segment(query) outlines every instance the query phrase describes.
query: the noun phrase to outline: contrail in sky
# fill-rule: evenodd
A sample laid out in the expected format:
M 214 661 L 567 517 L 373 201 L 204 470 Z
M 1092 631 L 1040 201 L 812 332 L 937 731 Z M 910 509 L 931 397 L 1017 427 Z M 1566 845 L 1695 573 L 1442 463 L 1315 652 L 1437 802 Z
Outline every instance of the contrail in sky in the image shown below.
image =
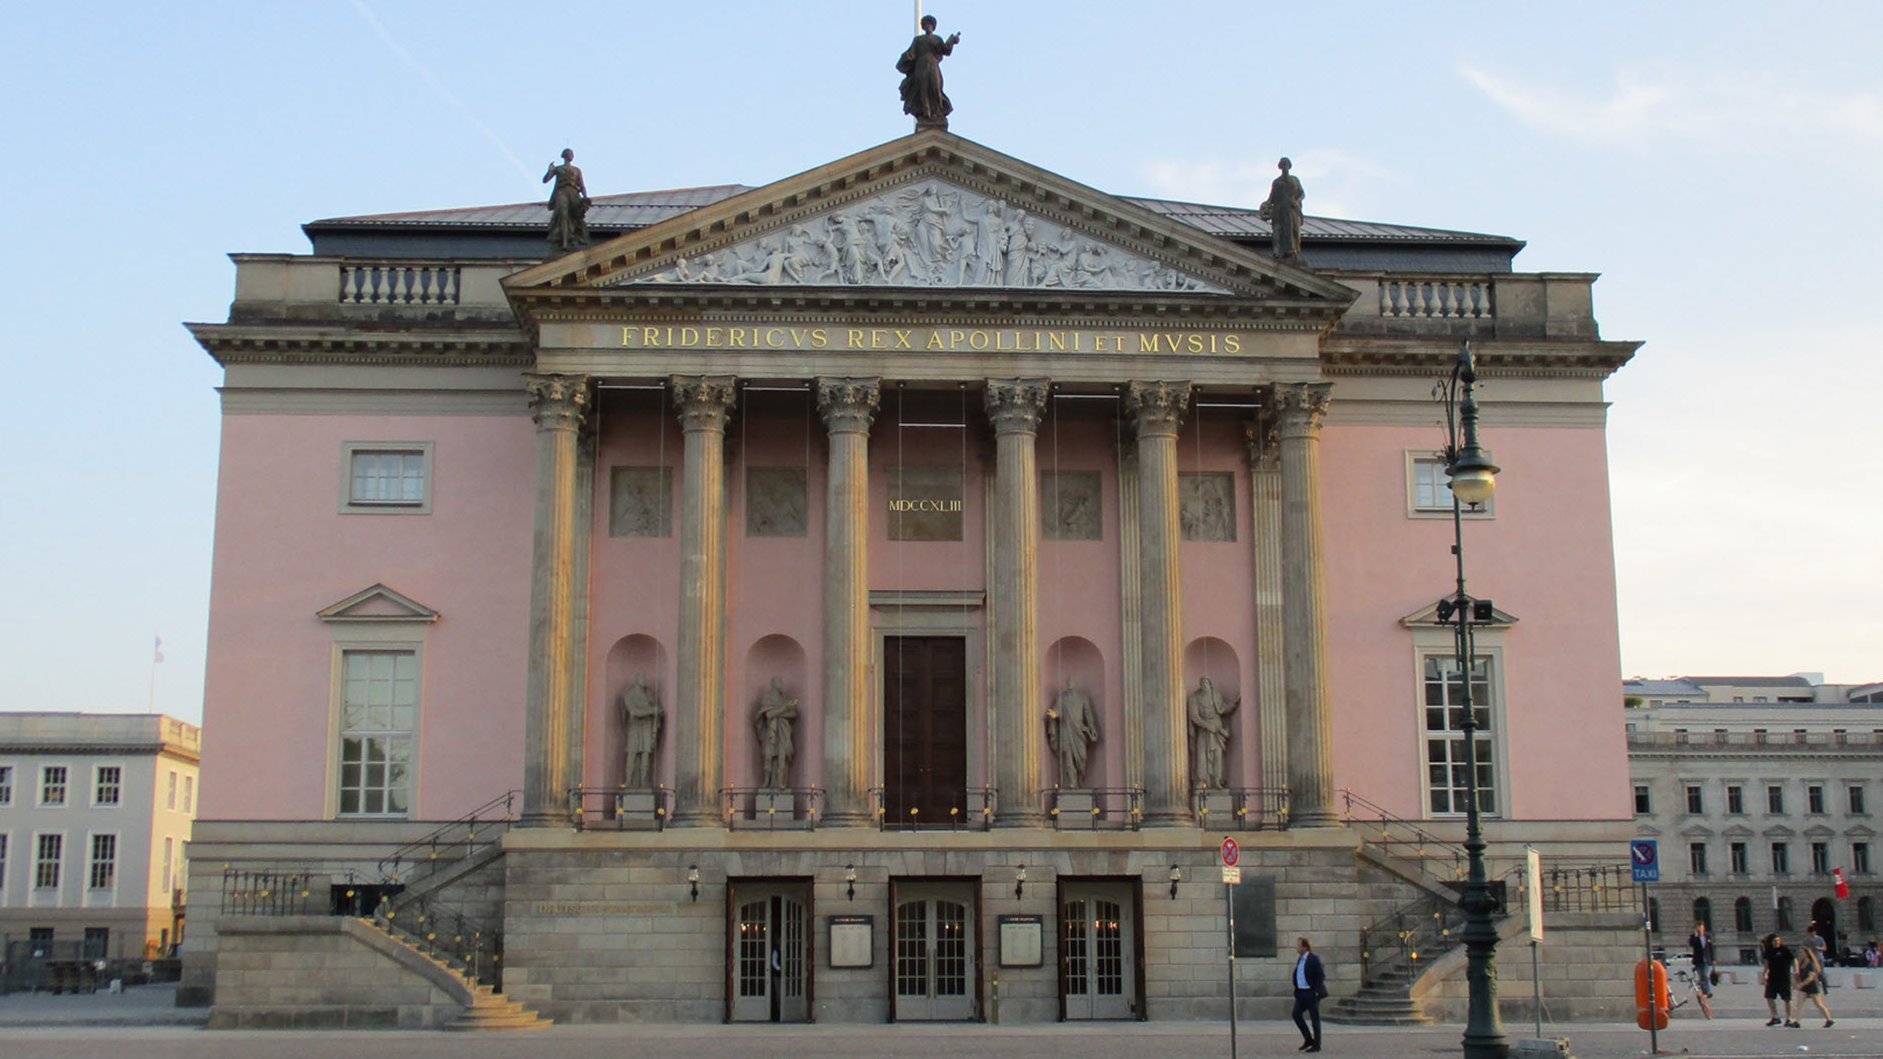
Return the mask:
M 363 0 L 353 0 L 353 5 L 385 44 L 391 49 L 409 66 L 421 74 L 438 94 L 448 101 L 492 143 L 524 178 L 529 179 L 533 176 L 520 159 L 488 125 L 478 118 L 464 102 L 447 88 L 432 70 L 416 60 L 407 50 L 396 41 Z

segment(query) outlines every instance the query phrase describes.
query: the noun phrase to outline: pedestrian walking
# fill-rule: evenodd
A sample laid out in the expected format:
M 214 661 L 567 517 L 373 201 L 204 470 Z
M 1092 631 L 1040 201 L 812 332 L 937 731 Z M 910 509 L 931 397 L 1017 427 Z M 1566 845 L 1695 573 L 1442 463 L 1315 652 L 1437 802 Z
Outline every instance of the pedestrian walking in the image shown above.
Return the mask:
M 1706 922 L 1700 921 L 1695 923 L 1693 932 L 1689 939 L 1692 972 L 1695 984 L 1696 998 L 1705 1017 L 1709 1019 L 1713 1018 L 1710 1004 L 1713 993 L 1712 977 L 1714 963 L 1712 943 Z
M 1792 988 L 1793 954 L 1777 934 L 1768 934 L 1762 943 L 1764 994 L 1771 1017 L 1765 1025 L 1772 1028 L 1782 1024 L 1789 1028 L 1800 1028 L 1800 1024 L 1793 1019 Z M 1781 1018 L 1779 1005 L 1782 1000 L 1784 1014 Z
M 1293 1020 L 1305 1039 L 1298 1051 L 1317 1052 L 1322 1051 L 1322 1023 L 1319 1007 L 1320 1000 L 1326 996 L 1324 969 L 1318 956 L 1313 953 L 1308 938 L 1298 938 L 1297 949 L 1298 957 L 1292 973 L 1295 1000 L 1293 1010 Z
M 1817 949 L 1808 943 L 1800 946 L 1796 962 L 1796 978 L 1798 991 L 1815 1005 L 1824 1017 L 1824 1028 L 1831 1028 L 1835 1023 L 1825 998 L 1824 962 Z

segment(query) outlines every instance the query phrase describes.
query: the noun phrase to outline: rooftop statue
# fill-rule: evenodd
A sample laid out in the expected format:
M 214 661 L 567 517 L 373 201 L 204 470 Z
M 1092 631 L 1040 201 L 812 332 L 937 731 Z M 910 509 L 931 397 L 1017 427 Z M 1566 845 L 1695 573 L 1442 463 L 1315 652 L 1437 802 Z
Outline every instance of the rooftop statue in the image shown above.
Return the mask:
M 1292 164 L 1290 158 L 1284 157 L 1277 162 L 1281 173 L 1272 183 L 1269 197 L 1260 207 L 1260 218 L 1270 221 L 1273 255 L 1277 260 L 1296 265 L 1301 264 L 1301 236 L 1303 220 L 1302 203 L 1306 197 L 1301 182 L 1291 174 Z
M 573 165 L 573 150 L 565 148 L 561 153 L 561 163 L 551 163 L 543 178 L 542 183 L 555 182 L 547 207 L 551 214 L 547 237 L 553 249 L 559 252 L 566 252 L 589 243 L 590 239 L 585 218 L 591 204 L 580 169 Z
M 916 118 L 917 128 L 947 128 L 947 119 L 953 106 L 943 91 L 943 81 L 940 65 L 943 58 L 951 54 L 961 36 L 956 32 L 944 40 L 935 33 L 937 21 L 933 15 L 924 15 L 920 22 L 922 33 L 916 37 L 897 62 L 897 70 L 904 75 L 900 88 L 904 112 Z

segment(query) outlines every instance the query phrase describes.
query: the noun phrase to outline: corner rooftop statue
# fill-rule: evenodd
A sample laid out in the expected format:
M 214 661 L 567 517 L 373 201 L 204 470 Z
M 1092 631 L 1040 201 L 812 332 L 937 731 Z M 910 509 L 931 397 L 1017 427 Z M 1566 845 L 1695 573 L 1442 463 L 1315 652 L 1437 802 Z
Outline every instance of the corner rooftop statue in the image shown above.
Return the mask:
M 904 113 L 915 117 L 917 130 L 928 128 L 947 129 L 952 104 L 944 93 L 940 65 L 943 58 L 951 54 L 961 36 L 956 32 L 944 40 L 936 34 L 937 20 L 933 15 L 924 15 L 920 21 L 921 34 L 916 36 L 896 64 L 897 71 L 905 75 L 900 87 Z

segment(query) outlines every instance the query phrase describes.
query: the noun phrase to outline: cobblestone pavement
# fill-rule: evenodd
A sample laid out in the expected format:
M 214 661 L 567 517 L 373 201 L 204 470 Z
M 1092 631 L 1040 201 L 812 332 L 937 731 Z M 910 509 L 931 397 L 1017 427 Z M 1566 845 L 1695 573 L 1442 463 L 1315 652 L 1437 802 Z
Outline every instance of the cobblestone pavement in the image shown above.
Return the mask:
M 140 1059 L 349 1059 L 368 1053 L 414 1059 L 489 1059 L 536 1056 L 570 1059 L 677 1056 L 687 1059 L 753 1059 L 772 1056 L 865 1056 L 976 1059 L 983 1057 L 1068 1055 L 1094 1059 L 1229 1055 L 1226 1025 L 1128 1023 L 1085 1026 L 999 1027 L 982 1025 L 800 1026 L 640 1026 L 560 1027 L 529 1034 L 494 1034 L 212 1031 L 186 1028 L 17 1028 L 0 1033 L 0 1054 L 10 1059 L 90 1059 L 101 1056 L 134 1056 Z M 1738 1019 L 1678 1024 L 1660 1037 L 1663 1054 L 1692 1057 L 1868 1057 L 1883 1055 L 1883 1018 L 1840 1019 L 1833 1029 L 1766 1030 L 1758 1020 Z M 1328 1027 L 1324 1054 L 1359 1059 L 1393 1059 L 1458 1054 L 1458 1028 L 1407 1030 Z M 1647 1034 L 1631 1028 L 1587 1024 L 1558 1027 L 1580 1059 L 1615 1059 L 1647 1055 Z M 1240 1028 L 1241 1056 L 1294 1056 L 1300 1039 L 1290 1025 L 1266 1022 Z

